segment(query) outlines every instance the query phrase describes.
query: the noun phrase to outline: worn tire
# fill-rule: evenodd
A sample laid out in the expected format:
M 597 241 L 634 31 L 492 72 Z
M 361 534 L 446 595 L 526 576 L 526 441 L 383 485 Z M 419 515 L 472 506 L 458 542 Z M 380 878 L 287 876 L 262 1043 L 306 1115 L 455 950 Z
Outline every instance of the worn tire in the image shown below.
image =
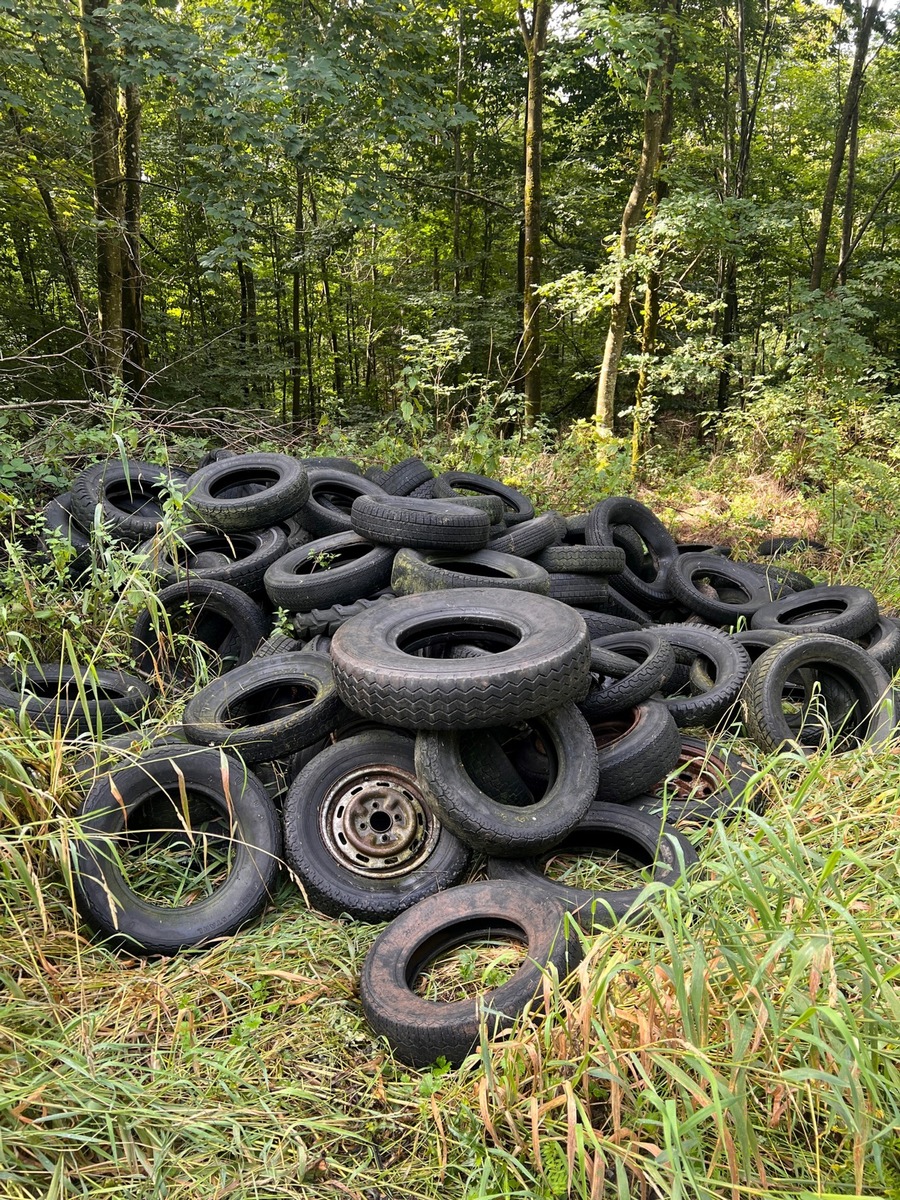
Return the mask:
M 226 583 L 248 593 L 254 593 L 261 587 L 267 568 L 286 553 L 287 545 L 285 532 L 276 525 L 271 528 L 232 534 L 225 534 L 203 529 L 188 529 L 176 540 L 163 545 L 157 538 L 146 543 L 138 550 L 147 570 L 160 577 L 165 586 L 183 579 L 210 579 Z
M 386 498 L 386 493 L 379 485 L 361 476 L 338 470 L 323 468 L 309 470 L 310 493 L 307 502 L 298 515 L 303 525 L 317 538 L 328 536 L 336 533 L 352 531 L 351 511 L 354 502 L 361 496 Z
M 155 599 L 155 613 L 148 607 L 138 614 L 132 630 L 131 653 L 138 669 L 145 674 L 167 679 L 184 675 L 184 648 L 173 641 L 173 635 L 187 634 L 205 645 L 210 651 L 210 666 L 218 659 L 223 673 L 248 661 L 269 632 L 270 622 L 258 605 L 238 589 L 215 580 L 193 579 L 173 584 L 161 591 Z
M 136 723 L 151 696 L 151 688 L 137 676 L 114 670 L 86 670 L 78 673 L 73 667 L 53 663 L 30 665 L 21 673 L 8 668 L 0 668 L 0 707 L 25 715 L 34 727 L 53 734 L 58 720 L 64 738 L 69 738 L 81 733 L 90 733 L 99 738 L 103 734 L 110 734 Z
M 378 590 L 390 582 L 393 551 L 387 548 L 373 545 L 355 533 L 346 532 L 317 539 L 289 552 L 268 567 L 264 577 L 264 586 L 272 602 L 292 613 L 306 612 L 340 603 L 351 603 Z
M 474 588 L 439 594 L 428 593 L 398 598 L 376 606 L 336 630 L 332 644 L 335 678 L 340 697 L 354 711 L 390 724 L 416 729 L 441 729 L 482 727 L 525 720 L 584 697 L 588 688 L 590 650 L 586 627 L 576 612 L 548 598 L 523 592 L 500 592 L 496 589 Z M 493 652 L 480 658 L 465 659 L 417 657 L 416 651 L 436 644 L 473 644 Z
M 663 604 L 672 597 L 667 580 L 669 568 L 679 557 L 677 544 L 659 520 L 645 505 L 628 497 L 609 497 L 596 505 L 590 512 L 586 532 L 586 543 L 610 546 L 616 545 L 612 528 L 617 525 L 627 526 L 639 535 L 650 554 L 651 569 L 647 579 L 628 566 L 623 572 L 612 577 L 612 584 L 627 598 L 638 604 Z
M 166 746 L 144 752 L 133 764 L 98 778 L 79 811 L 79 834 L 71 840 L 75 900 L 84 919 L 119 947 L 141 954 L 173 954 L 186 947 L 205 945 L 232 934 L 266 907 L 278 876 L 282 849 L 278 816 L 262 785 L 237 759 L 218 751 Z M 139 819 L 142 808 L 169 809 L 170 828 L 177 833 L 187 818 L 185 796 L 211 810 L 228 825 L 225 836 L 233 848 L 234 860 L 225 882 L 208 897 L 195 903 L 169 908 L 142 899 L 130 886 L 115 842 L 128 834 L 129 819 Z
M 703 553 L 682 553 L 670 566 L 666 580 L 674 598 L 691 611 L 712 625 L 734 625 L 740 617 L 747 621 L 762 607 L 771 602 L 767 582 L 759 575 L 742 564 L 714 555 Z M 696 585 L 700 579 L 710 584 L 714 592 L 712 596 Z
M 789 744 L 808 754 L 815 750 L 797 738 L 796 730 L 790 726 L 782 708 L 782 694 L 788 679 L 803 670 L 814 674 L 822 671 L 840 684 L 839 700 L 836 704 L 826 688 L 822 687 L 822 703 L 829 728 L 822 733 L 834 733 L 838 724 L 843 726 L 836 753 L 862 743 L 878 747 L 891 737 L 895 724 L 895 718 L 890 706 L 883 702 L 890 692 L 890 677 L 862 648 L 842 638 L 824 634 L 791 638 L 773 647 L 761 656 L 751 668 L 743 695 L 746 728 L 751 737 L 765 752 L 775 752 Z M 850 705 L 843 699 L 848 692 Z
M 333 917 L 346 913 L 360 920 L 375 922 L 390 919 L 431 894 L 453 887 L 467 873 L 470 851 L 439 820 L 430 807 L 416 772 L 413 740 L 393 731 L 373 730 L 340 740 L 314 757 L 297 776 L 287 794 L 284 810 L 286 860 L 312 906 Z
M 579 707 L 589 721 L 633 707 L 651 698 L 662 686 L 669 677 L 676 664 L 675 654 L 670 642 L 662 634 L 648 630 L 634 633 L 615 634 L 591 640 L 591 673 L 602 681 L 594 684 Z M 624 664 L 612 661 L 623 656 L 626 660 Z
M 497 480 L 470 472 L 450 470 L 441 474 L 434 480 L 434 495 L 439 498 L 460 495 L 467 491 L 479 495 L 498 496 L 503 502 L 505 511 L 504 515 L 507 525 L 513 525 L 533 519 L 535 514 L 532 502 L 519 491 Z
M 267 453 L 250 453 L 210 464 L 195 473 L 189 480 L 190 494 L 186 505 L 194 515 L 197 522 L 230 533 L 242 532 L 271 526 L 279 520 L 291 517 L 303 507 L 309 495 L 309 484 L 306 470 L 297 460 L 288 455 Z M 261 490 L 249 495 L 228 493 L 244 492 L 248 485 L 261 486 Z
M 700 726 L 711 729 L 734 706 L 750 670 L 750 658 L 745 648 L 727 634 L 707 626 L 671 625 L 661 630 L 675 649 L 677 661 L 689 665 L 697 655 L 708 659 L 714 670 L 714 683 L 711 688 L 693 695 L 666 695 L 661 699 L 679 726 Z
M 717 819 L 731 819 L 750 809 L 761 811 L 764 806 L 762 794 L 754 783 L 754 771 L 739 756 L 721 745 L 704 739 L 685 736 L 682 740 L 679 762 L 649 794 L 628 801 L 628 806 L 658 817 L 680 829 L 702 829 Z
M 351 513 L 352 528 L 361 536 L 378 545 L 451 552 L 466 552 L 483 548 L 488 542 L 490 526 L 489 515 L 481 510 L 437 500 L 419 500 L 411 497 L 365 496 L 354 501 Z
M 490 540 L 489 548 L 498 552 L 512 554 L 525 558 L 532 558 L 542 550 L 560 541 L 565 533 L 565 521 L 556 511 L 551 511 L 510 527 L 502 533 Z
M 334 685 L 330 660 L 321 654 L 294 652 L 277 657 L 253 660 L 209 684 L 194 695 L 184 710 L 183 726 L 188 739 L 196 745 L 223 747 L 240 753 L 244 760 L 251 763 L 285 757 L 312 744 L 332 731 L 342 709 Z
M 431 805 L 443 823 L 476 852 L 516 857 L 540 853 L 559 842 L 585 814 L 596 795 L 599 773 L 597 750 L 589 726 L 573 704 L 531 720 L 545 747 L 552 746 L 556 769 L 547 791 L 538 801 L 528 806 L 509 805 L 487 794 L 476 785 L 464 766 L 462 748 L 466 737 L 455 730 L 443 732 L 419 732 L 416 741 L 416 771 Z
M 71 487 L 71 512 L 85 530 L 93 528 L 96 508 L 100 507 L 102 520 L 108 524 L 114 537 L 131 545 L 137 545 L 154 535 L 163 518 L 163 505 L 170 485 L 174 483 L 186 488 L 190 478 L 186 472 L 160 465 L 130 460 L 125 463 L 116 460 L 97 464 L 81 472 L 73 481 Z
M 642 866 L 652 869 L 652 882 L 675 886 L 698 864 L 697 854 L 688 840 L 671 826 L 664 825 L 659 818 L 615 804 L 596 804 L 562 843 L 541 860 L 515 860 L 492 858 L 488 864 L 489 878 L 519 883 L 562 903 L 587 932 L 638 916 L 647 896 L 645 885 L 622 889 L 597 890 L 574 887 L 545 878 L 546 864 L 556 855 L 569 853 L 581 855 L 624 854 Z
M 542 595 L 549 594 L 550 580 L 545 570 L 529 560 L 488 550 L 482 550 L 452 555 L 401 548 L 394 557 L 390 580 L 392 590 L 398 595 L 408 595 L 422 592 L 473 587 L 489 587 L 530 592 Z
M 429 898 L 406 911 L 379 935 L 366 958 L 360 978 L 360 995 L 366 1020 L 375 1032 L 386 1037 L 397 1059 L 419 1069 L 441 1057 L 458 1066 L 477 1045 L 482 1027 L 490 1038 L 508 1027 L 542 991 L 545 971 L 552 967 L 560 978 L 577 966 L 584 952 L 576 930 L 568 928 L 563 905 L 543 889 L 536 889 L 530 880 L 524 884 L 496 880 L 469 884 Z M 473 998 L 445 1003 L 431 1001 L 416 995 L 412 988 L 418 975 L 442 953 L 470 942 L 498 937 L 519 941 L 527 947 L 527 956 L 513 976 L 502 985 Z
M 862 638 L 878 624 L 878 604 L 873 594 L 865 588 L 834 585 L 822 585 L 771 603 L 758 610 L 750 622 L 754 629 L 770 628 L 787 629 L 793 633 L 825 634 L 848 639 Z

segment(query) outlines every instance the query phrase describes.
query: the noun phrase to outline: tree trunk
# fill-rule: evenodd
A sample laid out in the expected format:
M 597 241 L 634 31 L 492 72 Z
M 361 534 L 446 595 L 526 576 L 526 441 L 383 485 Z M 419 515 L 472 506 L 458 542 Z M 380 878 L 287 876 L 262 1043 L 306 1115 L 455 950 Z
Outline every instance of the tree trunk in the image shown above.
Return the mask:
M 675 62 L 675 43 L 670 28 L 662 36 L 662 66 L 653 68 L 648 74 L 645 96 L 642 149 L 634 184 L 623 213 L 618 246 L 618 264 L 610 320 L 598 385 L 595 416 L 601 427 L 611 432 L 614 425 L 616 384 L 628 318 L 631 292 L 634 280 L 634 271 L 631 261 L 637 244 L 637 231 L 641 221 L 653 178 L 658 168 L 671 77 Z
M 824 191 L 821 218 L 816 245 L 812 260 L 809 285 L 811 292 L 821 288 L 827 250 L 837 193 L 853 117 L 858 108 L 864 80 L 865 63 L 872 32 L 881 0 L 870 0 L 862 15 L 851 72 L 837 124 L 833 153 Z
M 292 274 L 291 344 L 292 348 L 291 387 L 291 415 L 294 426 L 299 425 L 301 414 L 301 383 L 302 345 L 300 316 L 301 312 L 301 286 L 300 269 L 298 260 L 301 250 L 303 211 L 302 203 L 303 179 L 301 170 L 297 167 L 296 176 L 296 194 L 294 228 L 294 263 Z
M 334 314 L 326 254 L 322 253 L 319 257 L 326 317 L 333 360 L 333 369 L 335 393 L 338 398 L 342 398 L 344 390 L 344 376 L 341 358 L 340 342 Z M 318 226 L 318 213 L 315 194 L 310 184 L 308 189 L 309 193 L 311 215 L 314 228 Z
M 85 94 L 90 112 L 91 138 L 91 159 L 96 227 L 98 310 L 103 371 L 107 381 L 122 375 L 123 343 L 123 250 L 124 192 L 119 150 L 118 88 L 108 47 L 109 36 L 108 11 L 105 0 L 80 0 L 81 37 L 84 65 Z
M 461 239 L 461 192 L 463 168 L 462 139 L 460 124 L 455 124 L 453 136 L 454 157 L 453 226 L 454 296 L 458 299 L 461 293 L 463 258 Z M 458 18 L 457 45 L 457 67 L 455 97 L 456 105 L 460 106 L 462 102 L 465 42 L 464 9 L 461 5 Z
M 855 189 L 858 154 L 858 136 L 859 108 L 857 104 L 851 119 L 847 156 L 847 169 L 842 224 L 841 253 L 837 275 L 842 285 L 846 285 L 847 271 L 853 242 Z
M 527 57 L 528 71 L 524 177 L 523 300 L 522 371 L 524 379 L 524 419 L 527 427 L 532 427 L 540 415 L 542 403 L 540 370 L 541 348 L 541 303 L 536 291 L 541 282 L 541 168 L 542 146 L 542 67 L 552 0 L 533 0 L 530 25 L 520 2 L 518 9 L 519 22 Z
M 125 114 L 122 159 L 124 167 L 124 218 L 122 323 L 124 328 L 123 341 L 123 376 L 137 394 L 142 390 L 146 381 L 146 360 L 143 324 L 143 283 L 140 242 L 141 236 L 141 98 L 137 84 L 129 84 L 124 88 Z

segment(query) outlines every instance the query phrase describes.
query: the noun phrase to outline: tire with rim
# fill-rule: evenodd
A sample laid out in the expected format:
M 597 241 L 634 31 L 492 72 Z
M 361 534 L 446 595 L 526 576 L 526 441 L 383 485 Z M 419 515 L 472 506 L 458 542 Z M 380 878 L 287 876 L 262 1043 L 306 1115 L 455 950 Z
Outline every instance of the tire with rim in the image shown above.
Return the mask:
M 198 522 L 228 532 L 241 532 L 270 526 L 279 520 L 293 516 L 305 503 L 309 494 L 309 484 L 306 470 L 297 460 L 288 455 L 268 453 L 253 453 L 240 455 L 222 462 L 213 463 L 197 471 L 189 480 L 190 495 L 186 503 Z M 245 491 L 250 484 L 261 489 L 250 495 L 236 493 Z
M 623 803 L 634 796 L 647 792 L 677 764 L 681 746 L 680 732 L 666 706 L 652 699 L 632 709 L 590 724 L 597 747 L 600 772 L 597 802 Z
M 530 806 L 509 805 L 485 793 L 472 779 L 463 762 L 462 747 L 465 737 L 456 731 L 418 733 L 416 741 L 416 770 L 432 808 L 446 826 L 468 845 L 482 853 L 519 857 L 542 852 L 557 843 L 579 822 L 596 796 L 599 775 L 598 756 L 590 728 L 575 706 L 570 705 L 531 719 L 530 723 L 553 758 L 555 769 L 545 794 Z
M 530 500 L 519 491 L 494 479 L 470 472 L 450 470 L 436 477 L 434 484 L 434 493 L 435 497 L 460 495 L 469 492 L 481 495 L 498 496 L 503 502 L 505 511 L 504 516 L 507 524 L 513 525 L 530 520 L 535 516 L 534 506 Z
M 463 505 L 458 505 L 438 500 L 422 500 L 409 497 L 367 497 L 354 501 L 351 514 L 352 526 L 357 533 L 378 545 L 400 548 L 466 552 L 483 548 L 488 542 L 490 522 L 488 513 Z
M 401 597 L 373 607 L 336 631 L 332 644 L 335 679 L 340 697 L 354 711 L 392 725 L 416 729 L 441 729 L 483 727 L 522 720 L 584 698 L 589 684 L 590 646 L 584 621 L 570 609 L 544 596 L 474 587 L 452 592 Z M 473 644 L 491 653 L 472 659 L 421 657 L 419 652 L 445 651 L 458 644 Z
M 649 794 L 628 801 L 628 806 L 661 818 L 678 828 L 703 828 L 715 820 L 735 817 L 750 808 L 760 811 L 763 807 L 761 792 L 753 785 L 754 771 L 740 757 L 723 745 L 700 738 L 684 736 L 678 764 Z
M 803 670 L 814 677 L 822 674 L 841 685 L 836 695 L 822 685 L 819 717 L 823 720 L 822 738 L 840 734 L 834 751 L 839 752 L 864 744 L 878 747 L 891 738 L 895 725 L 895 715 L 886 700 L 890 693 L 890 677 L 864 650 L 843 638 L 822 634 L 790 638 L 765 652 L 751 668 L 743 695 L 745 722 L 749 734 L 765 752 L 776 752 L 786 744 L 799 746 L 804 753 L 812 752 L 788 722 L 783 709 L 782 695 L 789 679 Z M 809 722 L 803 722 L 804 731 L 809 729 Z
M 639 914 L 647 892 L 644 884 L 622 889 L 594 889 L 570 886 L 563 882 L 546 878 L 545 872 L 552 859 L 562 856 L 628 858 L 637 866 L 650 870 L 652 883 L 675 886 L 698 864 L 697 854 L 690 842 L 673 827 L 664 825 L 659 818 L 615 804 L 596 804 L 562 843 L 541 859 L 514 860 L 493 858 L 488 863 L 489 878 L 513 881 L 540 891 L 565 905 L 585 930 L 611 925 Z
M 232 934 L 261 911 L 271 897 L 279 872 L 282 846 L 278 815 L 262 784 L 236 759 L 217 751 L 167 746 L 146 751 L 132 764 L 99 778 L 79 810 L 79 835 L 72 840 L 73 876 L 77 905 L 85 920 L 119 947 L 143 954 L 173 954 L 186 947 L 205 945 Z M 163 832 L 171 854 L 180 850 L 182 859 L 196 860 L 198 850 L 232 854 L 224 882 L 203 899 L 169 906 L 143 898 L 126 872 L 128 851 L 139 837 L 159 837 Z M 188 880 L 174 881 L 175 900 Z M 148 809 L 154 814 L 150 821 L 140 818 Z M 212 821 L 212 831 L 202 828 Z
M 151 695 L 150 686 L 136 676 L 115 670 L 76 669 L 57 663 L 30 665 L 19 673 L 8 667 L 0 669 L 0 707 L 23 713 L 36 728 L 53 733 L 58 722 L 65 738 L 87 732 L 96 735 L 114 733 L 126 726 L 137 722 Z
M 238 752 L 249 763 L 284 757 L 313 743 L 332 731 L 342 709 L 334 685 L 330 661 L 324 655 L 306 652 L 295 652 L 266 659 L 254 659 L 204 687 L 189 700 L 184 712 L 183 726 L 189 740 L 196 745 L 224 747 Z
M 377 938 L 365 960 L 360 981 L 360 994 L 366 1018 L 373 1031 L 386 1037 L 398 1059 L 420 1069 L 441 1057 L 458 1066 L 477 1045 L 482 1027 L 490 1038 L 510 1027 L 518 1016 L 542 993 L 546 969 L 553 968 L 560 978 L 576 968 L 584 952 L 576 930 L 568 927 L 563 904 L 529 881 L 523 884 L 497 880 L 469 884 L 422 901 L 398 917 Z M 438 957 L 459 947 L 487 940 L 519 943 L 527 951 L 520 967 L 505 983 L 470 998 L 446 1002 L 434 1001 L 415 993 L 415 982 Z
M 388 548 L 375 546 L 352 531 L 317 539 L 289 552 L 267 568 L 264 578 L 266 592 L 273 603 L 293 613 L 304 612 L 341 603 L 351 603 L 378 590 L 390 582 L 393 551 Z
M 648 578 L 643 578 L 634 570 L 628 567 L 621 573 L 612 577 L 613 584 L 629 599 L 638 604 L 663 604 L 672 597 L 667 581 L 668 570 L 679 557 L 677 544 L 656 516 L 645 505 L 628 497 L 609 497 L 596 505 L 590 512 L 586 532 L 586 543 L 609 546 L 615 545 L 613 527 L 620 524 L 632 528 L 646 546 L 650 556 L 651 568 Z
M 193 638 L 210 652 L 204 656 L 210 666 L 218 662 L 221 674 L 248 661 L 269 633 L 270 622 L 258 605 L 238 589 L 215 580 L 196 579 L 173 584 L 161 591 L 152 606 L 139 613 L 133 626 L 131 652 L 138 669 L 148 675 L 170 678 L 193 673 L 190 663 L 190 656 L 181 639 L 185 636 Z
M 750 622 L 754 629 L 770 628 L 787 629 L 793 633 L 808 633 L 825 634 L 848 639 L 862 638 L 877 624 L 879 613 L 876 599 L 868 589 L 843 585 L 822 585 L 771 603 L 758 610 Z
M 392 590 L 398 595 L 407 595 L 422 592 L 471 587 L 492 587 L 548 595 L 550 587 L 550 580 L 545 570 L 529 560 L 488 550 L 475 551 L 464 554 L 451 555 L 400 548 L 394 558 L 390 581 Z
M 454 886 L 463 878 L 469 866 L 470 852 L 437 818 L 427 801 L 416 773 L 413 740 L 393 731 L 373 730 L 342 739 L 315 756 L 296 777 L 284 801 L 285 858 L 313 907 L 333 917 L 346 913 L 360 920 L 376 922 L 392 918 L 425 897 Z

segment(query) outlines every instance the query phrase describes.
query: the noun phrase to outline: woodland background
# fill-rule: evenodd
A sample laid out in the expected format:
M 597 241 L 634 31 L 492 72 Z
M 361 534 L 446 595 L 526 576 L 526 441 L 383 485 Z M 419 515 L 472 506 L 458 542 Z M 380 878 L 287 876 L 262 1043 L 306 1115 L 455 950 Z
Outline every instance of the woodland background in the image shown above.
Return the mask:
M 219 2 L 0 0 L 0 418 L 10 439 L 46 409 L 125 386 L 141 405 L 179 411 L 264 410 L 298 430 L 386 421 L 406 437 L 467 425 L 508 434 L 535 424 L 549 437 L 575 420 L 595 418 L 597 431 L 633 435 L 636 461 L 659 414 L 702 439 L 729 438 L 782 477 L 816 477 L 816 463 L 863 439 L 890 452 L 900 327 L 900 69 L 896 12 L 880 0 L 865 5 L 763 0 L 533 0 L 525 10 L 503 0 L 461 5 L 408 0 Z

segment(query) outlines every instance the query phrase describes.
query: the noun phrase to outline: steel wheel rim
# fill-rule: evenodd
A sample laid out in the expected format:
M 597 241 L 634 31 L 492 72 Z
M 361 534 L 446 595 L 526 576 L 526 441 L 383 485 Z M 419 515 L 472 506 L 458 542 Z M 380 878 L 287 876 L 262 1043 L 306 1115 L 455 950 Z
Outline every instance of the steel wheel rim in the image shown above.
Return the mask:
M 440 824 L 425 804 L 414 774 L 393 765 L 372 765 L 342 776 L 330 789 L 320 812 L 319 827 L 322 840 L 332 858 L 348 871 L 367 878 L 390 879 L 408 874 L 425 862 L 434 850 L 440 831 Z

